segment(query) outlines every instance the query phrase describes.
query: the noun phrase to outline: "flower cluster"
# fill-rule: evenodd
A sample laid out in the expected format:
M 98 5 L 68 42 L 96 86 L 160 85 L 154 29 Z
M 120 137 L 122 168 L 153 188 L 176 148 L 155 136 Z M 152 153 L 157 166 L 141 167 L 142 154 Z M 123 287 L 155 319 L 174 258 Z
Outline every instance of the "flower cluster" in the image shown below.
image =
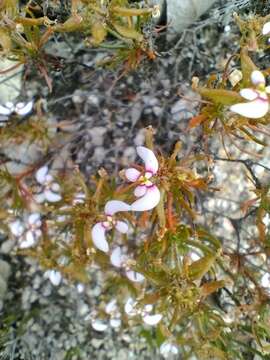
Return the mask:
M 13 222 L 12 221 L 9 225 L 11 232 L 17 239 L 19 248 L 24 249 L 31 247 L 35 245 L 42 234 L 41 227 L 42 223 L 41 221 L 40 214 L 38 213 L 33 213 L 29 215 L 28 214 L 26 221 L 23 221 L 18 219 Z
M 95 224 L 92 229 L 92 240 L 96 248 L 106 253 L 108 253 L 110 249 L 105 235 L 107 231 L 115 229 L 121 233 L 126 234 L 128 231 L 128 225 L 125 221 L 119 220 L 115 215 L 120 212 L 137 211 L 147 211 L 152 209 L 157 206 L 160 200 L 160 191 L 153 181 L 152 178 L 157 174 L 159 166 L 158 161 L 152 150 L 142 146 L 137 146 L 137 153 L 144 163 L 144 167 L 137 167 L 141 169 L 139 170 L 136 168 L 128 168 L 125 172 L 125 177 L 129 182 L 133 182 L 136 186 L 134 190 L 134 194 L 138 199 L 130 205 L 122 201 L 116 200 L 111 200 L 107 202 L 105 206 L 103 220 Z M 124 262 L 120 259 L 120 254 L 116 267 L 122 267 Z M 132 276 L 128 269 L 127 276 Z M 115 250 L 119 253 L 119 249 Z M 113 254 L 111 258 L 115 258 Z
M 60 185 L 56 182 L 54 181 L 53 176 L 49 174 L 49 170 L 47 166 L 42 166 L 36 173 L 35 177 L 40 186 L 39 192 L 35 195 L 35 199 L 38 203 L 49 202 L 57 202 L 61 200 L 62 199 L 61 194 L 59 194 L 60 189 Z

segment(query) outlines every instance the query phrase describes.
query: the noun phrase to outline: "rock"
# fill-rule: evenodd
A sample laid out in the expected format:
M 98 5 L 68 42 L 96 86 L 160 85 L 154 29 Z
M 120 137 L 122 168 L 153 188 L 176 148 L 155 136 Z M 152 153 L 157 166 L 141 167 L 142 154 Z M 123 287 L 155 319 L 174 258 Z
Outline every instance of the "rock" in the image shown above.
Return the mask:
M 10 265 L 5 261 L 0 259 L 0 276 L 6 281 L 7 281 L 10 275 L 11 271 Z

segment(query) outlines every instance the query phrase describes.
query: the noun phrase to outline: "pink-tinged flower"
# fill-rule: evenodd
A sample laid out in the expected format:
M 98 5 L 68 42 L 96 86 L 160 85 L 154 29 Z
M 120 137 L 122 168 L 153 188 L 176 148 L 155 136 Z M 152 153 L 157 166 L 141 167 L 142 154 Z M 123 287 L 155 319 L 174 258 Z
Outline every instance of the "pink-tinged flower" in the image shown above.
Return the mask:
M 125 248 L 122 248 L 118 246 L 112 252 L 110 258 L 111 264 L 115 267 L 124 269 L 127 277 L 130 281 L 135 282 L 141 282 L 145 280 L 144 276 L 140 273 L 134 271 L 130 268 L 133 262 L 133 260 L 128 257 L 127 253 Z
M 147 148 L 142 146 L 138 146 L 136 150 L 138 155 L 144 161 L 145 166 L 142 172 L 134 168 L 128 168 L 125 172 L 125 176 L 130 182 L 134 182 L 138 183 L 134 191 L 134 196 L 140 198 L 131 204 L 131 211 L 145 211 L 150 210 L 157 206 L 160 200 L 160 192 L 158 188 L 150 179 L 157 173 L 159 166 L 158 161 L 155 155 L 151 150 Z
M 49 170 L 47 166 L 43 166 L 36 172 L 35 176 L 37 181 L 41 186 L 40 192 L 39 193 L 35 195 L 35 199 L 38 203 L 42 203 L 46 201 L 49 202 L 57 202 L 61 200 L 62 198 L 60 193 L 59 195 L 60 189 L 60 185 L 53 179 L 52 175 L 49 174 Z
M 18 219 L 13 222 L 9 224 L 12 234 L 18 238 L 18 246 L 22 249 L 28 248 L 34 246 L 38 241 L 42 234 L 41 228 L 42 222 L 41 224 L 40 214 L 38 213 L 33 213 L 28 216 L 28 217 L 24 222 Z
M 162 314 L 151 314 L 153 310 L 153 306 L 152 304 L 148 304 L 141 307 L 138 306 L 138 302 L 131 298 L 128 298 L 128 299 L 124 307 L 125 313 L 131 317 L 136 316 L 141 316 L 144 323 L 148 325 L 153 326 L 157 325 L 161 320 L 163 316 Z
M 97 223 L 93 226 L 92 231 L 92 241 L 96 248 L 106 253 L 109 252 L 109 245 L 106 239 L 105 232 L 114 228 L 121 233 L 127 233 L 128 229 L 128 224 L 123 221 L 115 219 L 114 215 L 118 212 L 130 211 L 130 205 L 122 201 L 115 200 L 111 200 L 106 203 L 104 211 L 105 213 L 105 220 Z
M 251 81 L 255 88 L 246 88 L 241 90 L 240 94 L 244 99 L 249 100 L 248 102 L 235 104 L 230 107 L 231 111 L 245 117 L 255 119 L 260 118 L 266 115 L 269 110 L 269 103 L 268 94 L 270 94 L 270 86 L 265 86 L 265 78 L 263 74 L 259 70 L 254 70 L 251 75 Z

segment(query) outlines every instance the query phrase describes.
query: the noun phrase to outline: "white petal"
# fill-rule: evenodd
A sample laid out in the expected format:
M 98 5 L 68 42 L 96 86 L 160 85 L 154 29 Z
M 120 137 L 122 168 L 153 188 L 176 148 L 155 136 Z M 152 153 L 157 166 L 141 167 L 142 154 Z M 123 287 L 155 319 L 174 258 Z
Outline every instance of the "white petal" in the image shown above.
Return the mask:
M 265 116 L 268 111 L 269 107 L 269 105 L 268 101 L 264 101 L 259 99 L 253 100 L 255 101 L 245 103 L 241 103 L 233 105 L 230 108 L 231 111 L 245 117 L 250 118 L 256 119 Z
M 78 292 L 79 293 L 80 293 L 84 292 L 85 288 L 84 284 L 80 283 L 79 284 L 78 283 L 76 287 Z
M 151 325 L 152 326 L 158 324 L 162 318 L 163 317 L 162 314 L 156 314 L 154 315 L 149 315 L 143 316 L 143 320 L 147 325 Z
M 22 222 L 18 220 L 15 221 L 9 224 L 9 226 L 12 233 L 14 235 L 18 237 L 22 235 L 24 231 L 24 228 Z
M 58 286 L 60 284 L 62 277 L 61 273 L 59 271 L 53 270 L 49 270 L 49 278 L 51 282 L 54 286 Z
M 265 88 L 265 92 L 268 94 L 270 94 L 270 86 L 266 86 Z
M 42 203 L 46 200 L 45 195 L 42 191 L 41 193 L 37 194 L 34 195 L 34 198 L 37 203 Z
M 59 192 L 60 190 L 60 185 L 57 183 L 55 182 L 50 185 L 51 190 L 55 192 Z
M 111 216 L 118 212 L 125 211 L 130 211 L 130 205 L 122 201 L 114 200 L 110 200 L 112 201 L 108 201 L 105 206 L 105 214 Z
M 117 221 L 115 227 L 120 233 L 124 233 L 124 234 L 128 232 L 128 228 L 129 228 L 127 223 L 123 221 Z
M 116 311 L 117 309 L 117 303 L 115 299 L 112 300 L 107 304 L 105 308 L 105 312 L 109 315 Z
M 129 280 L 133 282 L 143 282 L 145 279 L 145 277 L 141 274 L 137 272 L 130 270 L 128 271 L 126 271 L 126 275 Z
M 33 106 L 33 102 L 32 101 L 26 104 L 22 103 L 18 103 L 15 108 L 16 113 L 22 116 L 27 114 L 32 110 Z
M 38 213 L 33 213 L 29 215 L 28 219 L 28 223 L 31 225 L 32 225 L 39 221 L 40 219 L 40 214 Z
M 92 326 L 95 331 L 101 332 L 105 331 L 108 327 L 108 325 L 100 320 L 96 319 L 97 320 L 93 320 L 91 323 Z
M 252 89 L 247 88 L 240 90 L 240 95 L 247 100 L 253 100 L 257 98 L 258 97 L 258 93 L 254 90 Z
M 152 209 L 156 206 L 157 206 L 160 200 L 160 192 L 158 188 L 154 185 L 153 186 L 149 188 L 148 187 L 145 195 L 137 200 L 133 203 L 131 205 L 131 210 L 134 211 L 147 211 Z
M 35 176 L 37 181 L 41 184 L 43 184 L 45 182 L 47 173 L 48 173 L 48 167 L 46 166 L 41 167 L 36 173 Z
M 130 316 L 134 316 L 138 314 L 137 313 L 135 306 L 136 308 L 137 302 L 138 301 L 136 301 L 130 297 L 126 302 L 124 308 L 126 314 Z
M 152 304 L 148 304 L 144 306 L 144 310 L 146 313 L 150 313 L 153 309 L 153 305 Z
M 26 232 L 26 240 L 29 245 L 29 246 L 33 246 L 35 243 L 35 234 L 31 231 L 30 230 Z
M 262 276 L 261 281 L 261 285 L 266 288 L 270 288 L 270 274 L 268 273 L 266 273 Z
M 177 355 L 179 351 L 177 346 L 167 341 L 164 341 L 160 347 L 160 353 L 165 357 L 167 357 L 173 354 L 176 355 Z
M 144 185 L 141 185 L 137 186 L 134 190 L 134 194 L 136 197 L 140 197 L 144 196 L 147 190 L 147 187 Z
M 256 86 L 261 84 L 265 84 L 265 78 L 262 72 L 258 70 L 254 70 L 251 74 L 251 80 L 254 85 L 256 85 Z
M 3 115 L 9 115 L 13 112 L 12 111 L 10 108 L 0 105 L 0 114 Z
M 138 154 L 144 162 L 146 171 L 149 171 L 155 174 L 157 173 L 159 166 L 158 161 L 153 151 L 147 148 L 142 146 L 138 146 L 137 149 L 136 148 Z
M 109 251 L 109 245 L 106 239 L 105 234 L 106 229 L 104 227 L 100 221 L 99 223 L 95 224 L 92 229 L 92 239 L 93 243 L 97 249 L 106 253 Z
M 50 202 L 57 202 L 61 200 L 62 198 L 60 194 L 53 192 L 49 189 L 45 189 L 47 190 L 44 190 L 44 194 L 47 201 Z
M 112 265 L 119 268 L 122 267 L 123 264 L 126 258 L 126 256 L 127 255 L 123 254 L 121 247 L 116 247 L 112 252 L 110 257 L 110 261 Z
M 119 328 L 121 325 L 121 319 L 112 318 L 111 320 L 110 318 L 110 323 L 111 327 L 115 328 Z
M 125 175 L 127 179 L 131 182 L 134 182 L 138 180 L 138 179 L 141 175 L 141 174 L 137 169 L 133 168 L 129 168 L 125 171 Z
M 269 34 L 270 32 L 270 22 L 266 22 L 268 23 L 265 23 L 262 30 L 262 34 L 265 35 Z

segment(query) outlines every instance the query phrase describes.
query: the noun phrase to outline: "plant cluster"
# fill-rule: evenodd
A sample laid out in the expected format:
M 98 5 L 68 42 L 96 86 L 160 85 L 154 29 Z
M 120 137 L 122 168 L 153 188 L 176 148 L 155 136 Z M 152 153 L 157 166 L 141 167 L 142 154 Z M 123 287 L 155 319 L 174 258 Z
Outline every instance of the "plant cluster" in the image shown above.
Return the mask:
M 177 355 L 186 360 L 195 355 L 198 359 L 244 359 L 252 355 L 266 360 L 270 352 L 270 292 L 269 251 L 270 247 L 269 224 L 270 203 L 269 184 L 262 184 L 252 170 L 252 156 L 258 155 L 246 151 L 239 145 L 239 141 L 254 142 L 264 147 L 268 145 L 259 135 L 268 135 L 270 88 L 266 86 L 269 69 L 259 70 L 251 58 L 250 52 L 268 49 L 269 17 L 246 21 L 236 18 L 242 34 L 240 53 L 230 59 L 222 76 L 212 74 L 205 86 L 200 86 L 199 79 L 193 78 L 193 87 L 202 97 L 200 113 L 189 121 L 188 132 L 200 127 L 205 150 L 183 153 L 180 142 L 176 143 L 171 154 L 166 155 L 155 146 L 153 127 L 146 128 L 145 145 L 136 148 L 140 162 L 122 170 L 118 176 L 122 180 L 111 178 L 104 168 L 87 180 L 75 165 L 67 170 L 51 168 L 50 145 L 59 135 L 44 120 L 44 115 L 37 104 L 7 104 L 0 107 L 0 113 L 7 117 L 0 129 L 0 139 L 4 142 L 14 141 L 15 146 L 29 137 L 29 142 L 37 142 L 47 149 L 47 156 L 40 162 L 17 174 L 13 174 L 2 164 L 0 173 L 0 230 L 16 240 L 18 254 L 35 257 L 46 271 L 46 275 L 56 287 L 64 278 L 81 284 L 90 282 L 89 268 L 96 267 L 103 270 L 104 288 L 99 307 L 90 314 L 93 329 L 99 332 L 105 331 L 109 326 L 118 331 L 123 327 L 144 326 L 142 333 L 152 346 L 158 346 L 164 356 Z M 41 7 L 30 2 L 23 7 L 26 16 L 21 16 L 19 4 L 14 0 L 1 3 L 2 29 L 1 45 L 4 51 L 21 63 L 34 62 L 49 84 L 43 49 L 50 36 L 56 33 L 80 31 L 93 44 L 100 47 L 109 32 L 123 44 L 132 44 L 132 49 L 146 51 L 140 20 L 152 15 L 154 9 L 131 7 L 124 1 L 72 1 L 71 13 L 62 23 L 44 15 L 38 16 Z M 241 160 L 247 168 L 255 197 L 244 206 L 245 213 L 243 219 L 254 216 L 255 232 L 248 248 L 244 250 L 234 244 L 228 248 L 200 219 L 205 215 L 199 211 L 198 203 L 201 194 L 211 194 L 213 198 L 218 190 L 212 186 L 212 166 L 217 157 L 207 151 L 209 141 L 219 136 L 227 157 L 224 161 L 236 161 L 225 145 L 225 137 L 244 154 L 249 156 L 248 160 Z M 238 69 L 230 70 L 230 61 L 240 59 Z

